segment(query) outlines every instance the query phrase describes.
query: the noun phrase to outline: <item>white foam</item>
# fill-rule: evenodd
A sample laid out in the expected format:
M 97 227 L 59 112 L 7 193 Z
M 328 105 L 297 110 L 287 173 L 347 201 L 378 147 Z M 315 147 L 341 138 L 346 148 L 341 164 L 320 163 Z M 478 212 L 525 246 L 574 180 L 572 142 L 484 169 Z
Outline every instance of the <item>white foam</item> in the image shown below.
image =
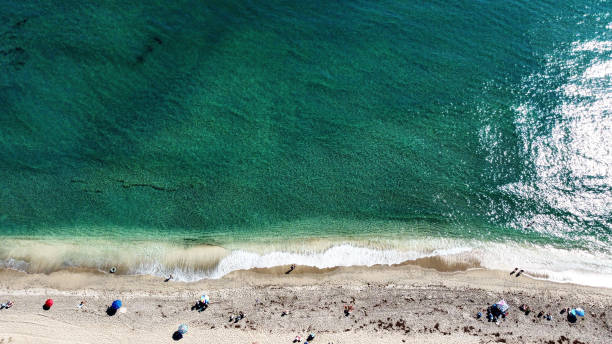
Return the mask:
M 228 256 L 222 259 L 217 267 L 210 275 L 211 278 L 219 278 L 232 271 L 239 270 L 244 270 L 254 268 L 267 268 L 291 263 L 306 266 L 316 267 L 321 269 L 342 266 L 360 266 L 389 265 L 398 264 L 406 261 L 429 256 L 436 256 L 445 255 L 469 251 L 469 248 L 458 248 L 447 250 L 438 250 L 428 254 L 423 254 L 413 251 L 402 252 L 395 250 L 379 250 L 343 244 L 344 245 L 335 246 L 323 252 L 317 253 L 316 252 L 306 253 L 273 252 L 262 255 L 240 250 L 234 251 Z

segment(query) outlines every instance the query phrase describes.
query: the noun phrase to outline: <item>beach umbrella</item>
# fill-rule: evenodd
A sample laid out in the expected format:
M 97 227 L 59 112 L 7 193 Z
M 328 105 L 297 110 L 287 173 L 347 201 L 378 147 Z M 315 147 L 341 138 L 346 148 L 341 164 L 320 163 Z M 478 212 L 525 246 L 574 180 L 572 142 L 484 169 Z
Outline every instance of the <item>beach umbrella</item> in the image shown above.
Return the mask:
M 111 304 L 111 308 L 115 309 L 116 310 L 120 309 L 122 306 L 122 302 L 120 300 L 116 300 Z
M 178 332 L 182 335 L 186 334 L 188 330 L 188 326 L 185 324 L 181 324 L 178 328 Z
M 581 308 L 577 308 L 572 310 L 573 311 L 575 315 L 579 316 L 584 317 L 585 314 L 583 309 Z
M 209 303 L 209 296 L 205 294 L 203 294 L 200 299 L 201 302 L 207 304 Z
M 45 306 L 50 308 L 54 303 L 52 299 L 47 299 L 44 304 Z
M 505 313 L 509 308 L 509 307 L 505 300 L 502 299 L 497 303 L 494 305 L 503 313 Z

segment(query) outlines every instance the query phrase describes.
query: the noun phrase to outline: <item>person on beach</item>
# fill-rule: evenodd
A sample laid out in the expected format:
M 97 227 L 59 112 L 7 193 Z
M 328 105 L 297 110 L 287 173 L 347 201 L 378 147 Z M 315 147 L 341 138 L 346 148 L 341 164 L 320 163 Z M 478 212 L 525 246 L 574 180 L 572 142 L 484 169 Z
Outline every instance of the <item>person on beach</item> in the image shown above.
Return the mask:
M 209 301 L 207 300 L 203 300 L 205 301 L 200 300 L 200 305 L 201 303 L 202 310 L 206 310 L 207 309 L 209 305 Z
M 208 303 L 204 302 L 203 302 L 200 300 L 198 300 L 195 305 L 191 307 L 191 310 L 196 310 L 199 312 L 201 312 L 207 309 L 208 307 Z
M 77 307 L 80 309 L 84 309 L 83 308 L 85 304 L 85 301 L 81 301 Z
M 296 266 L 295 264 L 291 264 L 290 269 L 285 273 L 287 274 L 291 273 L 295 268 Z
M 529 315 L 529 314 L 531 311 L 530 307 L 528 305 L 524 304 L 519 307 L 519 310 L 523 311 L 526 314 L 524 315 Z
M 171 273 L 168 278 L 164 280 L 164 282 L 168 282 L 173 279 L 173 277 Z
M 196 310 L 199 312 L 201 312 L 207 309 L 209 305 L 209 299 L 208 295 L 204 294 L 200 296 L 200 298 L 195 304 L 195 305 L 191 307 L 191 310 Z
M 240 311 L 238 315 L 235 317 L 232 315 L 231 314 L 229 320 L 230 322 L 234 321 L 232 322 L 236 323 L 238 322 L 247 316 L 242 312 L 244 311 Z

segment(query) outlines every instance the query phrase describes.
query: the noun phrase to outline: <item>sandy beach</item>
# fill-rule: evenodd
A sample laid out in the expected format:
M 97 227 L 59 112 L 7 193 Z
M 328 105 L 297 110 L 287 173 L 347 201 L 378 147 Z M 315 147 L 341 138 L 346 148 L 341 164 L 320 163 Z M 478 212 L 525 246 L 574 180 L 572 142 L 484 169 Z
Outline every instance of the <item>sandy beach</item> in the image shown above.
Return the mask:
M 179 343 L 291 343 L 297 334 L 304 340 L 311 332 L 316 334 L 314 343 L 606 343 L 612 342 L 612 289 L 553 283 L 530 278 L 527 273 L 515 278 L 507 272 L 478 269 L 460 272 L 440 272 L 413 265 L 402 265 L 389 267 L 378 266 L 367 268 L 357 267 L 320 270 L 299 266 L 290 274 L 285 274 L 286 267 L 234 272 L 219 280 L 204 280 L 194 283 L 168 282 L 148 276 L 125 276 L 82 271 L 65 271 L 48 274 L 28 274 L 7 270 L 0 273 L 0 301 L 13 300 L 13 308 L 0 310 L 0 343 L 171 343 L 176 341 L 171 337 L 181 323 L 188 324 L 189 330 Z M 484 318 L 476 319 L 475 314 L 501 299 L 505 299 L 510 306 L 509 316 L 497 324 Z M 571 324 L 560 311 L 568 307 L 583 307 L 586 311 L 586 316 Z M 203 291 L 211 297 L 210 307 L 201 313 L 191 309 Z M 114 299 L 122 299 L 124 307 L 114 316 L 107 316 L 106 309 Z M 44 311 L 41 306 L 48 297 L 56 302 L 50 310 Z M 523 304 L 528 304 L 533 311 L 527 316 L 517 308 Z M 237 315 L 242 310 L 246 318 L 237 322 L 229 321 L 231 315 Z M 343 311 L 345 305 L 352 305 L 355 309 L 346 317 Z M 552 314 L 552 321 L 537 316 L 540 311 Z M 82 301 L 86 302 L 82 310 L 76 306 Z

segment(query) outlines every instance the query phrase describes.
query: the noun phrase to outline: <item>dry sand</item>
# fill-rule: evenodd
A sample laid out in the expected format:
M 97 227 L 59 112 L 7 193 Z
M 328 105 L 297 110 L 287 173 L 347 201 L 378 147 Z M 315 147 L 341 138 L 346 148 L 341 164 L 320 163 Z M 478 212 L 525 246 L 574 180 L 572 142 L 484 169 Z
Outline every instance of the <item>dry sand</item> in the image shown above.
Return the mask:
M 189 332 L 176 343 L 291 343 L 296 334 L 306 337 L 309 332 L 316 333 L 315 343 L 612 343 L 612 289 L 595 288 L 535 280 L 526 275 L 515 277 L 506 272 L 479 269 L 462 272 L 439 272 L 410 264 L 390 267 L 315 269 L 298 266 L 290 275 L 284 274 L 286 267 L 235 272 L 219 280 L 205 280 L 194 283 L 168 282 L 149 276 L 125 276 L 79 271 L 63 271 L 47 275 L 0 271 L 0 301 L 14 300 L 13 308 L 0 310 L 0 343 L 175 343 L 172 336 L 181 322 L 189 325 Z M 506 299 L 511 307 L 509 316 L 498 324 L 475 318 L 476 313 L 502 298 Z M 583 307 L 588 315 L 570 324 L 560 310 L 567 307 Z M 211 306 L 203 312 L 192 311 L 191 307 L 203 292 L 211 296 Z M 105 313 L 106 307 L 117 297 L 123 301 L 125 312 L 110 316 Z M 229 322 L 229 316 L 243 310 L 247 317 L 237 323 Z M 46 298 L 53 298 L 56 304 L 48 311 L 41 309 Z M 534 310 L 527 316 L 517 308 L 525 302 Z M 352 304 L 356 310 L 348 317 L 343 314 L 344 304 Z M 553 315 L 552 322 L 536 316 L 540 310 Z M 83 310 L 76 307 L 82 299 L 87 302 Z M 420 265 L 433 266 L 435 262 L 427 261 Z M 287 309 L 288 315 L 280 316 Z

